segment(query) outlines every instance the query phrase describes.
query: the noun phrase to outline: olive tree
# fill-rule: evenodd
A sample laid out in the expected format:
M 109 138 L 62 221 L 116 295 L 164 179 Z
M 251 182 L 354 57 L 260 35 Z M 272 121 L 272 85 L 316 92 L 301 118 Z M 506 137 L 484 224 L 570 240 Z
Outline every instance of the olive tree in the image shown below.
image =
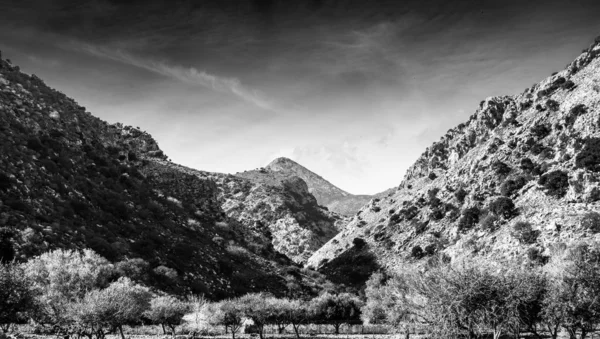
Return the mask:
M 30 283 L 23 273 L 22 269 L 17 265 L 13 263 L 0 263 L 0 329 L 5 333 L 9 331 L 11 325 L 23 319 L 26 314 L 34 308 L 34 298 L 30 287 Z
M 232 339 L 235 339 L 235 335 L 243 325 L 243 321 L 244 313 L 237 299 L 230 300 L 224 300 L 217 303 L 209 304 L 203 309 L 206 313 L 207 318 L 209 323 L 214 326 L 224 326 L 226 331 L 229 329 L 232 335 Z
M 335 330 L 335 334 L 339 334 L 339 329 L 342 324 L 352 324 L 361 323 L 361 309 L 362 303 L 356 296 L 348 293 L 341 293 L 336 295 L 328 293 L 325 293 L 311 300 L 309 308 L 311 316 L 314 322 L 333 325 Z
M 33 258 L 23 265 L 24 276 L 29 279 L 38 306 L 32 315 L 34 319 L 40 323 L 49 325 L 62 331 L 72 323 L 67 317 L 69 304 L 83 298 L 88 291 L 106 287 L 114 274 L 114 267 L 108 261 L 88 248 L 82 251 L 64 250 L 59 249 Z
M 164 333 L 166 333 L 165 328 L 166 327 L 170 328 L 172 335 L 175 336 L 175 328 L 182 323 L 184 315 L 191 309 L 189 304 L 181 301 L 172 296 L 156 296 L 151 300 L 149 309 L 144 313 L 146 317 L 156 324 L 161 324 Z
M 107 333 L 118 331 L 122 339 L 125 339 L 123 332 L 123 326 L 139 324 L 143 315 L 150 307 L 151 294 L 148 288 L 134 283 L 128 278 L 120 278 L 119 280 L 110 284 L 107 288 L 100 290 L 96 289 L 88 292 L 85 296 L 71 305 L 69 314 L 78 328 L 80 333 L 87 334 L 90 338 L 95 334 L 98 339 L 104 338 Z

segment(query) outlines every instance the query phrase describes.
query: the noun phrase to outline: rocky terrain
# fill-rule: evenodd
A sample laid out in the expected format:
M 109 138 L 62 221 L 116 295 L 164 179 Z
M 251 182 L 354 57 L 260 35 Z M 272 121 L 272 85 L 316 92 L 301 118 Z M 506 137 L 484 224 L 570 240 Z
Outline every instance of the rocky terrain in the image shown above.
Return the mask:
M 268 173 L 274 176 L 281 177 L 299 177 L 307 183 L 309 192 L 314 196 L 319 204 L 326 207 L 331 211 L 346 216 L 352 216 L 373 198 L 381 197 L 386 195 L 396 189 L 391 189 L 375 195 L 354 195 L 344 191 L 310 170 L 290 159 L 281 157 L 274 160 L 264 168 L 253 171 L 246 171 L 235 175 L 247 178 L 253 178 L 257 175 L 263 177 Z
M 163 160 L 151 159 L 152 163 L 169 170 L 179 172 L 212 182 L 216 185 L 217 199 L 221 209 L 228 219 L 236 222 L 244 232 L 246 239 L 252 239 L 254 246 L 263 247 L 273 247 L 276 251 L 285 255 L 300 264 L 304 264 L 310 255 L 338 233 L 349 220 L 332 212 L 318 205 L 314 196 L 310 194 L 306 183 L 298 177 L 292 176 L 283 176 L 266 171 L 258 171 L 250 176 L 234 175 L 201 171 L 192 169 Z
M 321 277 L 313 272 L 302 271 L 290 258 L 301 264 L 319 247 L 336 234 L 343 219 L 319 207 L 301 179 L 287 178 L 272 186 L 229 175 L 193 171 L 169 162 L 152 137 L 139 129 L 119 124 L 111 125 L 93 116 L 73 100 L 47 86 L 38 77 L 20 72 L 20 68 L 0 58 L 0 226 L 1 260 L 23 260 L 55 248 L 90 248 L 119 265 L 144 272 L 155 287 L 179 294 L 202 293 L 213 298 L 221 298 L 253 291 L 269 291 L 282 295 L 291 291 L 312 293 Z
M 483 100 L 468 121 L 453 128 L 427 149 L 407 172 L 396 192 L 389 196 L 373 199 L 361 209 L 344 230 L 313 255 L 307 263 L 325 272 L 338 270 L 353 263 L 358 255 L 374 257 L 379 264 L 390 267 L 412 264 L 422 265 L 468 257 L 482 256 L 493 259 L 516 258 L 526 265 L 542 265 L 554 254 L 581 241 L 600 238 L 600 185 L 600 38 L 564 69 L 517 95 L 492 97 Z

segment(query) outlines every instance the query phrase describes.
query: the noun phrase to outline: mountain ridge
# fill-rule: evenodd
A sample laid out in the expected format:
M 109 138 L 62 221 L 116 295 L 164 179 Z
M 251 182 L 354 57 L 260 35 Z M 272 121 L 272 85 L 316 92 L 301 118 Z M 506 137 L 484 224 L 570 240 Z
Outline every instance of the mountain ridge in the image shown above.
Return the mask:
M 390 196 L 373 200 L 356 214 L 348 226 L 308 259 L 308 265 L 326 272 L 352 261 L 351 257 L 340 264 L 338 260 L 361 244 L 362 252 L 371 253 L 382 266 L 392 268 L 404 265 L 425 265 L 441 260 L 459 260 L 464 257 L 484 256 L 494 260 L 517 259 L 524 265 L 541 265 L 551 256 L 578 243 L 598 239 L 596 228 L 600 195 L 598 166 L 600 138 L 600 38 L 564 69 L 517 95 L 489 97 L 482 101 L 468 121 L 451 129 L 428 148 L 407 171 L 396 192 Z
M 257 170 L 236 173 L 235 175 L 243 177 L 252 177 L 258 173 L 262 174 L 269 173 L 280 176 L 287 177 L 299 177 L 307 183 L 309 192 L 314 195 L 320 205 L 324 206 L 336 213 L 346 216 L 352 216 L 362 207 L 372 199 L 388 194 L 395 189 L 392 188 L 374 195 L 355 195 L 347 192 L 333 184 L 318 174 L 308 169 L 295 161 L 285 157 L 280 157 L 275 159 L 264 167 Z

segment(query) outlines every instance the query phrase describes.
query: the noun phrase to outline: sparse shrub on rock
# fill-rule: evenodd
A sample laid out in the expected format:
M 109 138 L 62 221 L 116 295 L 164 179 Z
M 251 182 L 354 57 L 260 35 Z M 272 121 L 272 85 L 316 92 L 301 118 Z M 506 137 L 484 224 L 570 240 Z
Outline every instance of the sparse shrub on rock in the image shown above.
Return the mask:
M 588 138 L 583 141 L 583 148 L 577 155 L 575 159 L 575 164 L 577 168 L 584 168 L 594 172 L 600 172 L 600 138 Z
M 587 107 L 583 104 L 579 104 L 571 108 L 571 109 L 565 119 L 565 124 L 570 127 L 573 126 L 576 121 L 578 117 L 586 113 L 587 113 Z
M 454 196 L 458 202 L 459 201 L 462 204 L 464 201 L 468 193 L 463 189 L 465 188 L 460 187 L 459 189 L 455 191 Z
M 353 245 L 358 249 L 362 249 L 366 244 L 365 240 L 357 237 L 353 239 Z
M 480 224 L 482 229 L 488 232 L 492 232 L 496 230 L 497 227 L 495 223 L 500 219 L 497 216 L 492 214 L 487 214 L 483 219 Z
M 529 222 L 523 221 L 517 221 L 513 226 L 511 235 L 522 243 L 527 244 L 532 244 L 536 242 L 540 231 L 532 230 L 532 226 Z
M 560 108 L 560 104 L 555 100 L 551 99 L 548 99 L 545 104 L 546 104 L 546 107 L 552 111 L 556 111 Z
M 588 230 L 593 233 L 600 233 L 600 213 L 596 212 L 588 212 L 582 217 L 581 221 L 581 225 L 584 229 Z
M 540 123 L 531 128 L 531 133 L 538 139 L 543 139 L 551 133 L 551 127 L 547 124 Z
M 568 179 L 569 177 L 567 172 L 559 170 L 556 170 L 545 174 L 540 177 L 538 184 L 543 186 L 547 194 L 555 197 L 560 198 L 564 196 L 567 192 L 569 185 Z
M 497 216 L 502 217 L 505 219 L 510 219 L 516 215 L 516 212 L 514 203 L 511 198 L 505 197 L 499 197 L 490 203 L 489 208 L 490 212 L 491 212 Z
M 462 215 L 458 222 L 458 227 L 459 231 L 465 231 L 472 228 L 473 227 L 479 222 L 479 218 L 480 210 L 476 207 L 469 207 L 471 208 L 467 208 L 462 211 Z
M 438 177 L 437 176 L 434 172 L 430 172 L 428 176 L 428 177 L 430 180 L 434 180 Z
M 505 163 L 501 161 L 494 161 L 496 162 L 492 163 L 492 168 L 497 175 L 503 176 L 509 174 L 511 170 L 510 166 L 509 166 Z
M 420 245 L 415 245 L 411 250 L 411 256 L 416 259 L 420 259 L 424 256 L 424 252 Z
M 505 180 L 503 184 L 501 185 L 500 190 L 501 194 L 504 196 L 510 197 L 523 187 L 527 182 L 526 178 L 522 176 L 518 176 L 518 177 Z

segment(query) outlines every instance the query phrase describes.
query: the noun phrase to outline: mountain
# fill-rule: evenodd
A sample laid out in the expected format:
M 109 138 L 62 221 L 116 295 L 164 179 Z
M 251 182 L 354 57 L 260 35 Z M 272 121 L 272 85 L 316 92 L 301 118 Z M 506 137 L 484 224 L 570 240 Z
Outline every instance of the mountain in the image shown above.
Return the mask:
M 482 257 L 500 261 L 508 258 L 520 260 L 524 265 L 542 265 L 552 256 L 570 247 L 600 238 L 600 38 L 564 69 L 517 95 L 491 97 L 483 100 L 469 120 L 451 129 L 427 149 L 408 170 L 397 190 L 392 195 L 373 200 L 359 211 L 346 228 L 308 259 L 309 265 L 329 274 L 332 279 L 349 266 L 367 270 L 371 264 L 357 265 L 357 257 L 373 257 L 373 261 L 385 267 L 433 264 L 439 260 L 457 260 L 467 257 Z
M 318 273 L 300 269 L 300 265 L 318 248 L 336 234 L 343 225 L 344 219 L 320 207 L 301 179 L 291 178 L 271 183 L 189 169 L 170 162 L 150 134 L 133 127 L 107 123 L 93 116 L 73 100 L 47 86 L 38 76 L 22 73 L 18 67 L 0 58 L 0 239 L 2 260 L 23 260 L 55 248 L 91 248 L 126 271 L 142 270 L 154 287 L 178 294 L 201 293 L 216 299 L 256 291 L 268 291 L 281 295 L 292 293 L 316 293 L 325 282 Z
M 352 216 L 362 207 L 372 199 L 381 196 L 387 195 L 392 189 L 386 191 L 375 195 L 355 195 L 348 193 L 332 184 L 320 176 L 294 161 L 285 157 L 281 157 L 274 160 L 264 168 L 256 171 L 246 171 L 235 175 L 248 178 L 253 177 L 258 173 L 263 175 L 267 173 L 277 173 L 272 175 L 276 175 L 279 177 L 298 177 L 305 181 L 308 186 L 308 190 L 316 199 L 319 204 L 326 207 L 331 211 L 346 216 Z

